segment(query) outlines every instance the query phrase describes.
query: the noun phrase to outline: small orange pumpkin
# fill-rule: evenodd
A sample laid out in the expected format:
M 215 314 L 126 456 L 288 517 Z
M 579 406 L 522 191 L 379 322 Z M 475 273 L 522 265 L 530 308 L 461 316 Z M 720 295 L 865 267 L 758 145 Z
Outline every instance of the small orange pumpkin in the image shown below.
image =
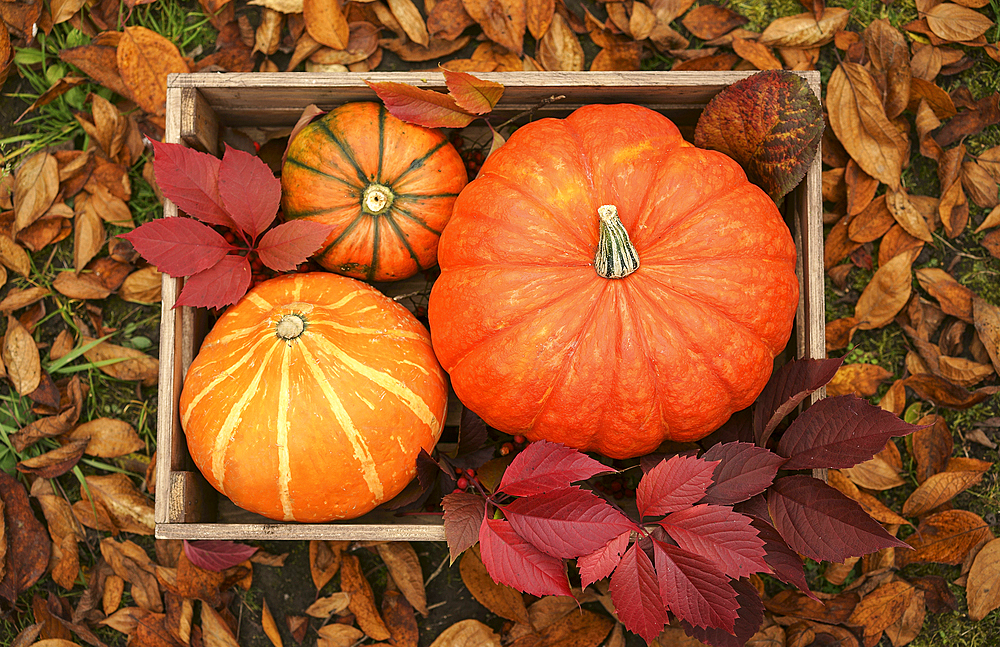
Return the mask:
M 342 105 L 301 130 L 290 144 L 281 175 L 283 212 L 286 219 L 303 218 L 335 226 L 321 249 L 313 258 L 324 268 L 356 278 L 377 281 L 405 279 L 436 264 L 439 234 L 451 215 L 453 203 L 468 180 L 462 157 L 440 131 L 403 122 L 390 114 L 382 104 L 359 102 Z
M 427 331 L 407 309 L 367 284 L 328 272 L 286 275 L 261 283 L 223 314 L 206 337 L 185 378 L 179 405 L 181 422 L 192 459 L 211 484 L 238 506 L 276 520 L 318 522 L 358 517 L 398 494 L 415 476 L 416 457 L 421 449 L 431 451 L 441 434 L 448 400 L 445 376 L 433 354 Z

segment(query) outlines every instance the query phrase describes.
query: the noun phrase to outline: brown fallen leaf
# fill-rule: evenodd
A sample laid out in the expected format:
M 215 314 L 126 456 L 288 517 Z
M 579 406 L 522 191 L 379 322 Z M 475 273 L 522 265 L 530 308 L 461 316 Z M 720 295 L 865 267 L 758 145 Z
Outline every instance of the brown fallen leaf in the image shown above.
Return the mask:
M 973 301 L 973 322 L 978 336 L 990 359 L 995 370 L 1000 374 L 1000 308 L 999 308 L 980 298 L 976 297 Z
M 119 608 L 124 591 L 125 580 L 117 575 L 109 575 L 105 581 L 104 586 L 104 591 L 102 597 L 102 608 L 106 616 L 110 616 L 116 612 Z
M 54 156 L 44 151 L 33 155 L 26 159 L 17 170 L 14 178 L 13 201 L 14 212 L 13 235 L 28 226 L 44 214 L 54 202 L 59 189 L 59 181 L 58 164 Z
M 842 471 L 848 478 L 859 486 L 871 490 L 882 491 L 903 485 L 905 482 L 900 475 L 898 470 L 877 454 L 875 457 Z
M 892 373 L 882 367 L 875 364 L 845 364 L 840 367 L 834 377 L 827 385 L 827 392 L 829 396 L 843 395 L 852 393 L 861 397 L 870 397 L 876 393 L 880 385 L 892 378 Z
M 72 299 L 78 299 L 82 300 L 91 299 L 99 300 L 107 297 L 112 293 L 97 276 L 91 273 L 76 274 L 70 271 L 60 272 L 53 283 L 53 287 L 60 293 Z
M 966 585 L 966 592 L 969 608 L 969 618 L 974 621 L 980 621 L 988 614 L 1000 606 L 1000 539 L 993 539 L 980 550 L 973 561 Z
M 52 293 L 46 288 L 36 286 L 23 289 L 14 288 L 9 291 L 4 299 L 0 303 L 0 312 L 7 313 L 29 306 L 39 301 Z
M 561 70 L 572 71 L 582 71 L 584 67 L 584 52 L 578 38 L 567 22 L 560 14 L 556 14 L 553 18 L 551 25 L 539 43 L 537 54 L 538 60 L 546 70 L 553 71 Z
M 890 640 L 894 647 L 903 647 L 913 641 L 920 633 L 923 626 L 926 614 L 926 606 L 923 590 L 915 587 L 909 604 L 900 618 L 890 626 L 885 629 L 885 634 Z
M 417 8 L 411 0 L 386 0 L 390 10 L 406 34 L 412 41 L 426 47 L 429 41 L 428 32 L 423 18 Z
M 908 521 L 894 512 L 877 498 L 861 490 L 846 476 L 842 470 L 829 470 L 828 475 L 828 483 L 839 491 L 860 504 L 870 516 L 881 523 L 892 524 L 909 525 Z
M 970 388 L 993 375 L 995 370 L 992 364 L 976 362 L 965 358 L 941 355 L 938 359 L 939 370 L 942 377 L 964 388 Z
M 176 594 L 184 598 L 199 599 L 213 606 L 218 605 L 222 600 L 222 593 L 227 582 L 227 572 L 210 571 L 199 567 L 192 562 L 183 551 L 178 556 L 176 571 Z
M 334 49 L 345 49 L 349 40 L 349 26 L 339 3 L 334 0 L 304 0 L 302 4 L 302 10 L 307 31 L 316 41 Z
M 466 619 L 453 624 L 446 629 L 431 643 L 430 647 L 501 647 L 500 637 L 489 627 L 477 619 Z
M 0 233 L 0 263 L 7 268 L 9 268 L 25 277 L 29 276 L 31 272 L 31 263 L 30 258 L 26 251 L 9 237 Z
M 370 584 L 361 571 L 358 558 L 354 555 L 346 554 L 341 557 L 341 589 L 350 595 L 349 608 L 356 618 L 358 625 L 367 636 L 375 640 L 386 640 L 392 637 L 385 625 L 375 604 L 372 590 Z
M 415 550 L 409 542 L 386 542 L 377 544 L 376 548 L 398 588 L 409 604 L 425 618 L 428 614 L 423 576 L 420 563 Z
M 738 56 L 751 63 L 757 69 L 761 70 L 776 69 L 783 69 L 782 63 L 776 58 L 771 49 L 755 40 L 751 40 L 737 37 L 732 39 L 731 45 Z
M 467 13 L 461 0 L 439 0 L 429 12 L 426 23 L 430 38 L 448 41 L 454 40 L 459 37 L 466 28 L 477 22 Z M 527 16 L 528 28 L 531 29 L 532 21 L 541 18 L 533 18 L 532 8 L 539 3 L 529 3 Z M 554 12 L 554 1 L 551 6 Z M 545 22 L 546 30 L 549 22 Z M 541 36 L 545 32 L 541 32 L 537 37 Z
M 765 608 L 775 614 L 791 616 L 827 623 L 842 623 L 848 619 L 860 601 L 859 594 L 852 592 L 847 592 L 834 595 L 819 592 L 815 593 L 818 600 L 812 599 L 804 593 L 796 590 L 785 590 L 764 601 Z
M 846 9 L 835 7 L 827 7 L 818 21 L 812 13 L 805 13 L 779 18 L 770 23 L 765 29 L 760 38 L 761 44 L 773 47 L 806 48 L 821 46 L 831 41 L 836 33 L 844 29 L 850 17 L 850 12 Z
M 397 647 L 418 647 L 419 639 L 419 630 L 414 610 L 403 595 L 398 590 L 388 590 L 384 592 L 381 608 L 384 621 L 391 635 L 391 644 Z
M 973 406 L 985 400 L 999 391 L 1000 387 L 989 386 L 980 388 L 974 391 L 969 391 L 937 375 L 927 374 L 915 374 L 905 378 L 906 386 L 914 390 L 921 398 L 932 402 L 938 406 L 962 410 Z
M 486 569 L 481 560 L 478 546 L 464 552 L 460 562 L 460 572 L 463 582 L 468 590 L 477 601 L 496 615 L 523 624 L 531 624 L 528 612 L 521 593 L 515 589 L 506 585 L 496 583 Z
M 912 585 L 904 581 L 890 581 L 880 586 L 870 593 L 863 597 L 850 616 L 845 622 L 848 625 L 863 628 L 865 647 L 873 647 L 882 636 L 882 632 L 902 617 L 909 605 L 915 590 Z
M 41 368 L 38 348 L 30 332 L 13 315 L 8 315 L 7 330 L 3 339 L 2 358 L 9 378 L 16 392 L 21 395 L 28 395 L 37 389 L 41 381 Z
M 715 5 L 700 5 L 687 13 L 681 22 L 694 36 L 703 40 L 711 40 L 719 37 L 747 23 L 748 19 L 728 8 Z
M 915 549 L 911 551 L 900 551 L 897 555 L 897 565 L 901 568 L 912 563 L 938 563 L 956 565 L 962 564 L 971 549 L 984 539 L 992 536 L 989 527 L 981 517 L 972 512 L 964 510 L 948 510 L 930 515 L 922 520 L 915 532 L 904 540 Z
M 145 443 L 139 436 L 132 425 L 122 420 L 101 417 L 81 424 L 63 437 L 70 441 L 87 440 L 88 444 L 85 447 L 85 454 L 105 458 L 114 458 L 145 449 Z
M 73 505 L 74 513 L 82 524 L 96 529 L 116 532 L 123 531 L 152 536 L 154 529 L 154 514 L 152 506 L 146 497 L 139 492 L 128 477 L 123 474 L 109 474 L 101 476 L 86 476 L 86 489 L 81 485 L 81 500 Z M 89 496 L 93 495 L 93 507 Z M 94 506 L 97 509 L 95 518 Z
M 969 323 L 973 322 L 972 301 L 976 296 L 974 292 L 962 285 L 943 269 L 937 268 L 922 268 L 915 271 L 918 282 L 931 296 L 938 300 L 942 311 Z
M 342 553 L 350 543 L 346 541 L 333 541 L 311 540 L 309 547 L 310 573 L 318 592 L 330 581 L 340 568 Z
M 467 13 L 479 24 L 487 38 L 520 56 L 523 52 L 523 40 L 527 25 L 525 0 L 463 0 L 463 5 Z
M 100 543 L 101 554 L 111 566 L 115 574 L 132 585 L 130 592 L 137 605 L 142 608 L 155 613 L 162 613 L 163 607 L 159 584 L 155 575 L 155 566 L 140 546 L 129 540 L 121 542 L 106 536 Z
M 339 614 L 347 608 L 350 601 L 350 595 L 344 592 L 336 592 L 329 596 L 319 598 L 312 603 L 305 611 L 306 614 L 312 617 L 323 619 L 329 618 L 332 614 Z
M 42 454 L 18 462 L 15 467 L 19 472 L 34 474 L 41 478 L 49 479 L 58 477 L 72 469 L 82 457 L 87 444 L 87 440 L 75 440 Z
M 379 46 L 391 51 L 405 61 L 412 62 L 428 61 L 449 55 L 465 47 L 472 38 L 468 34 L 453 40 L 431 39 L 427 47 L 399 39 L 380 39 Z
M 913 237 L 925 242 L 933 242 L 930 228 L 922 215 L 913 205 L 905 191 L 901 189 L 886 193 L 886 206 L 894 219 L 904 231 Z
M 918 483 L 923 483 L 931 476 L 945 470 L 953 451 L 953 442 L 952 435 L 943 416 L 933 414 L 919 420 L 918 425 L 929 425 L 914 432 L 910 438 L 911 453 L 916 464 L 915 469 L 915 475 Z
M 105 229 L 92 198 L 82 196 L 77 198 L 75 206 L 74 247 L 74 266 L 78 274 L 101 251 L 106 239 Z
M 174 44 L 162 36 L 153 31 L 143 27 L 124 27 L 117 51 L 117 63 L 122 82 L 128 88 L 130 97 L 144 110 L 153 115 L 164 116 L 166 108 L 166 78 L 169 73 L 185 73 L 189 71 L 188 65 Z
M 34 585 L 45 572 L 49 562 L 51 544 L 44 526 L 37 520 L 31 507 L 27 492 L 17 478 L 0 470 L 0 500 L 3 504 L 0 510 L 3 520 L 3 544 L 6 555 L 6 570 L 0 577 L 0 595 L 12 604 L 22 592 Z
M 932 7 L 924 14 L 929 28 L 937 36 L 948 41 L 972 41 L 985 33 L 994 23 L 981 13 L 955 3 L 943 2 Z
M 261 616 L 261 623 L 265 634 L 271 642 L 274 647 L 283 647 L 283 642 L 277 625 L 265 599 L 263 601 Z
M 250 55 L 261 52 L 266 56 L 270 56 L 276 53 L 281 42 L 282 32 L 285 18 L 284 14 L 269 8 L 264 8 L 260 16 L 260 22 L 255 33 L 255 43 Z
M 209 605 L 203 602 L 201 606 L 201 611 L 202 629 L 204 633 L 204 644 L 208 647 L 240 647 L 238 641 L 227 623 L 219 613 Z
M 885 19 L 879 19 L 870 23 L 863 33 L 863 38 L 879 86 L 884 89 L 886 115 L 891 119 L 898 117 L 908 106 L 910 95 L 910 84 L 912 75 L 910 65 L 910 54 L 906 38 Z
M 136 303 L 145 304 L 157 303 L 161 301 L 162 275 L 154 266 L 147 266 L 134 271 L 128 275 L 118 289 L 118 296 L 123 300 Z
M 980 482 L 983 477 L 983 471 L 966 471 L 946 471 L 935 474 L 926 479 L 905 501 L 902 508 L 903 515 L 909 517 L 919 516 L 946 503 L 962 492 Z
M 909 144 L 906 139 L 886 116 L 880 93 L 873 77 L 867 69 L 856 63 L 843 62 L 832 73 L 827 90 L 827 106 L 830 126 L 846 150 L 865 172 L 893 189 L 899 188 L 904 155 Z
M 1000 202 L 998 195 L 998 184 L 984 167 L 975 161 L 965 161 L 962 165 L 961 179 L 963 186 L 971 199 L 978 206 L 985 209 L 994 209 Z
M 158 380 L 159 364 L 158 360 L 137 350 L 116 345 L 105 342 L 101 342 L 83 353 L 89 361 L 99 364 L 100 370 L 117 379 L 133 381 L 140 381 L 145 386 L 154 386 Z M 85 336 L 81 338 L 81 344 L 86 345 L 95 340 Z M 100 364 L 109 360 L 117 360 L 112 363 Z
M 334 623 L 326 625 L 319 629 L 318 634 L 317 647 L 351 647 L 365 638 L 365 634 L 357 628 L 342 624 Z
M 897 255 L 884 265 L 879 267 L 872 279 L 859 298 L 853 316 L 859 320 L 858 328 L 862 330 L 874 329 L 887 325 L 902 309 L 910 298 L 911 290 L 911 265 L 917 254 L 914 250 Z

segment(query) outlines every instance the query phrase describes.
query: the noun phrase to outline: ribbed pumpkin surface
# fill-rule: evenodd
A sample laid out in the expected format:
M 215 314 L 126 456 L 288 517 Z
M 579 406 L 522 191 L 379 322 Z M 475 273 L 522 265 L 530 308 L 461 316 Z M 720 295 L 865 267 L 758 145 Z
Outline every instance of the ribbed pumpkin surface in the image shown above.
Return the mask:
M 416 457 L 421 448 L 431 451 L 442 431 L 447 401 L 446 379 L 434 356 L 426 329 L 403 307 L 366 284 L 327 272 L 281 276 L 258 285 L 220 318 L 209 333 L 186 376 L 180 400 L 181 422 L 193 460 L 210 483 L 239 506 L 277 520 L 315 522 L 358 517 L 399 493 L 414 478 Z M 301 334 L 287 341 L 282 338 L 301 329 Z
M 688 441 L 704 437 L 757 397 L 771 373 L 773 359 L 788 341 L 798 300 L 794 243 L 772 200 L 748 181 L 739 165 L 725 155 L 689 146 L 669 119 L 642 107 L 593 105 L 579 109 L 565 120 L 543 119 L 519 128 L 485 163 L 479 176 L 463 191 L 440 241 L 439 258 L 441 273 L 430 296 L 429 317 L 434 348 L 460 400 L 491 425 L 509 433 L 551 440 L 620 459 L 652 452 L 664 440 Z M 623 278 L 603 278 L 594 270 L 599 238 L 598 207 L 614 205 L 639 257 L 639 269 Z
M 440 131 L 402 122 L 388 113 L 383 105 L 365 102 L 344 104 L 301 130 L 292 141 L 281 174 L 283 213 L 287 219 L 304 218 L 335 226 L 314 260 L 331 271 L 367 280 L 384 281 L 404 279 L 436 264 L 439 234 L 450 217 L 455 198 L 468 181 L 463 159 Z

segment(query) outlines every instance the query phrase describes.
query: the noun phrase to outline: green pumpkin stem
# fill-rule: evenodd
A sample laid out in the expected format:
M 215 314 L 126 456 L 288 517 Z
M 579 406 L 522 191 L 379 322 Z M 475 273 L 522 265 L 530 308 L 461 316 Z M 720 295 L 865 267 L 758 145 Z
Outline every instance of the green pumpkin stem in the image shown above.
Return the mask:
M 364 210 L 371 215 L 381 215 L 390 209 L 395 196 L 389 188 L 380 184 L 372 183 L 367 186 L 364 191 L 362 197 L 362 205 Z
M 636 271 L 640 265 L 638 254 L 618 216 L 617 209 L 614 205 L 603 205 L 598 208 L 599 224 L 600 230 L 598 247 L 594 263 L 597 273 L 602 277 L 612 279 L 623 278 Z
M 301 315 L 295 314 L 286 314 L 280 318 L 275 327 L 275 332 L 276 336 L 290 344 L 290 343 L 301 335 L 305 328 L 305 320 Z

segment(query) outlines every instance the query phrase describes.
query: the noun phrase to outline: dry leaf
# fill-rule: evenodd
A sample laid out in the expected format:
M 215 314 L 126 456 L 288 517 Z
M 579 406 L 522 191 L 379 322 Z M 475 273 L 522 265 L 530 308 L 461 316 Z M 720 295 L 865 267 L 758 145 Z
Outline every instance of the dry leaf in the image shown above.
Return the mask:
M 453 624 L 446 629 L 431 643 L 430 647 L 501 647 L 500 637 L 489 627 L 477 619 L 466 619 Z
M 846 622 L 849 625 L 864 628 L 864 642 L 867 647 L 873 647 L 878 641 L 883 631 L 901 618 L 909 605 L 915 590 L 912 585 L 904 581 L 891 581 L 880 586 L 870 593 L 862 598 Z
M 0 262 L 4 266 L 20 274 L 25 277 L 29 276 L 31 272 L 31 261 L 29 256 L 26 251 L 9 237 L 0 233 Z
M 848 234 L 851 240 L 860 243 L 865 243 L 877 240 L 889 231 L 895 222 L 892 214 L 886 205 L 886 196 L 882 195 L 874 199 L 859 213 L 850 221 L 848 228 Z
M 60 272 L 52 286 L 60 293 L 72 299 L 103 299 L 109 296 L 112 291 L 95 275 L 91 273 L 77 274 L 70 272 Z
M 911 265 L 917 254 L 913 250 L 899 254 L 878 269 L 872 279 L 859 298 L 854 315 L 860 322 L 857 327 L 863 330 L 874 329 L 887 325 L 906 304 L 911 294 Z
M 41 287 L 30 287 L 23 289 L 14 288 L 10 290 L 5 298 L 0 303 L 0 312 L 8 313 L 28 306 L 33 304 L 47 296 L 51 293 L 48 289 Z
M 525 0 L 467 0 L 463 0 L 463 5 L 466 11 L 481 27 L 487 38 L 520 56 L 523 52 L 523 39 L 527 24 Z
M 926 607 L 924 593 L 921 589 L 915 589 L 909 604 L 900 619 L 885 629 L 885 634 L 890 640 L 894 647 L 903 647 L 911 642 L 920 634 L 926 615 Z
M 920 240 L 927 242 L 933 242 L 930 228 L 926 220 L 913 205 L 905 191 L 901 189 L 889 191 L 886 195 L 886 205 L 896 222 L 910 235 Z
M 114 532 L 123 531 L 152 536 L 154 529 L 154 515 L 153 508 L 148 499 L 139 493 L 128 477 L 122 474 L 111 474 L 102 476 L 86 476 L 87 490 L 81 484 L 81 499 L 73 507 L 74 513 L 81 523 L 99 530 L 106 530 Z M 89 499 L 90 494 L 94 496 L 94 504 L 98 509 L 96 518 Z
M 13 234 L 30 225 L 47 211 L 53 203 L 58 193 L 59 187 L 58 163 L 53 155 L 40 151 L 25 160 L 18 169 L 14 178 L 13 201 L 14 215 Z
M 465 47 L 471 39 L 470 35 L 466 35 L 454 40 L 431 39 L 428 46 L 424 47 L 406 40 L 394 39 L 383 39 L 378 42 L 380 46 L 396 54 L 402 60 L 410 62 L 428 61 L 449 55 Z
M 862 491 L 840 470 L 828 470 L 828 483 L 833 487 L 860 504 L 870 516 L 881 523 L 888 524 L 909 525 L 908 521 L 894 512 L 874 496 Z
M 79 462 L 86 444 L 86 440 L 77 440 L 41 454 L 16 463 L 16 467 L 19 472 L 34 474 L 41 478 L 56 478 L 69 471 Z
M 897 565 L 901 568 L 909 564 L 934 562 L 943 564 L 958 565 L 964 561 L 968 553 L 985 538 L 993 537 L 989 527 L 979 515 L 965 510 L 946 510 L 929 516 L 923 519 L 914 533 L 905 539 L 915 550 L 897 552 Z
M 201 606 L 201 611 L 202 629 L 204 633 L 203 641 L 206 647 L 239 647 L 239 644 L 228 625 L 221 615 L 209 605 L 203 602 Z
M 938 375 L 928 374 L 915 374 L 905 378 L 906 386 L 912 389 L 922 398 L 930 401 L 937 406 L 947 407 L 957 409 L 966 409 L 984 401 L 992 395 L 1000 391 L 1000 387 L 982 387 L 974 391 L 969 391 Z
M 783 67 L 780 61 L 775 57 L 770 48 L 754 40 L 746 40 L 742 38 L 733 38 L 731 45 L 738 56 L 749 62 L 757 69 L 761 70 L 776 69 L 782 69 Z
M 281 42 L 282 30 L 285 18 L 284 14 L 265 7 L 260 16 L 260 22 L 256 30 L 254 45 L 251 55 L 261 51 L 266 56 L 270 56 L 276 53 Z
M 931 8 L 925 15 L 930 30 L 941 39 L 952 41 L 972 41 L 985 33 L 994 23 L 981 13 L 954 3 L 944 2 Z
M 875 457 L 852 467 L 842 471 L 848 478 L 859 486 L 867 489 L 880 491 L 889 489 L 905 484 L 898 471 L 883 458 L 877 455 Z
M 120 360 L 113 363 L 99 365 L 100 370 L 117 379 L 132 381 L 137 380 L 142 382 L 143 386 L 153 386 L 158 382 L 159 364 L 158 360 L 140 351 L 104 342 L 100 342 L 83 354 L 90 362 L 99 363 L 108 360 Z M 80 342 L 85 345 L 95 340 L 83 335 Z
M 969 571 L 966 589 L 969 610 L 969 618 L 973 621 L 980 621 L 988 614 L 1000 606 L 1000 539 L 994 539 L 985 545 L 976 556 Z
M 333 541 L 311 540 L 309 546 L 310 570 L 313 581 L 318 592 L 330 581 L 340 568 L 342 552 L 350 543 L 346 541 Z
M 919 516 L 948 502 L 958 494 L 981 481 L 983 476 L 983 472 L 977 471 L 946 471 L 932 475 L 921 484 L 907 499 L 903 504 L 902 513 L 908 517 Z
M 830 124 L 837 137 L 851 156 L 868 174 L 895 190 L 899 186 L 904 154 L 908 145 L 906 139 L 886 116 L 879 92 L 870 72 L 859 64 L 844 62 L 835 69 L 830 79 L 827 90 L 827 106 Z
M 155 613 L 161 613 L 163 609 L 160 589 L 155 573 L 155 567 L 142 548 L 131 541 L 119 542 L 109 537 L 101 540 L 100 548 L 102 557 L 110 564 L 117 575 L 132 585 L 130 592 L 137 605 L 142 608 Z
M 805 13 L 776 19 L 767 26 L 761 36 L 760 40 L 761 44 L 773 47 L 800 48 L 809 48 L 823 45 L 831 41 L 835 34 L 846 27 L 850 14 L 847 9 L 836 7 L 828 7 L 824 12 L 819 22 L 812 13 Z
M 954 357 L 942 355 L 938 359 L 938 365 L 941 376 L 950 381 L 965 388 L 970 388 L 993 375 L 995 370 L 992 364 L 983 364 L 961 357 Z
M 409 542 L 385 542 L 377 545 L 376 548 L 398 588 L 412 607 L 424 617 L 428 614 L 422 570 L 416 552 Z
M 366 635 L 375 640 L 388 640 L 391 636 L 380 615 L 369 583 L 361 571 L 358 558 L 354 555 L 346 554 L 341 557 L 341 589 L 350 595 L 349 608 L 356 618 L 358 625 Z
M 742 16 L 730 9 L 716 5 L 708 4 L 696 7 L 687 13 L 681 22 L 694 36 L 703 40 L 713 40 L 748 22 L 747 18 Z
M 521 593 L 509 586 L 496 583 L 486 569 L 481 560 L 478 546 L 464 552 L 460 562 L 460 574 L 468 590 L 477 601 L 496 615 L 523 624 L 530 624 L 530 619 Z
M 973 322 L 979 338 L 990 358 L 994 368 L 1000 375 L 1000 308 L 999 308 L 976 296 L 973 300 Z
M 13 315 L 8 315 L 7 330 L 3 340 L 2 357 L 9 378 L 16 392 L 21 395 L 28 395 L 38 387 L 41 381 L 41 369 L 38 348 L 30 332 Z
M 265 598 L 263 602 L 261 617 L 261 623 L 265 634 L 271 642 L 274 647 L 283 647 L 283 642 L 281 638 L 280 632 L 269 608 Z
M 950 274 L 939 268 L 922 268 L 915 271 L 919 284 L 933 297 L 939 301 L 942 311 L 969 323 L 973 322 L 972 301 L 977 297 L 973 291 L 958 283 Z
M 126 301 L 144 304 L 157 303 L 161 301 L 162 275 L 153 265 L 136 270 L 126 277 L 118 291 L 118 296 Z
M 362 631 L 352 626 L 334 623 L 326 625 L 318 631 L 319 637 L 317 641 L 317 647 L 351 647 L 364 639 L 365 635 Z
M 392 637 L 391 644 L 395 647 L 418 647 L 419 639 L 419 630 L 414 610 L 403 595 L 398 590 L 388 590 L 383 593 L 382 608 L 382 615 L 385 623 Z
M 852 393 L 861 397 L 870 397 L 876 393 L 880 385 L 892 378 L 892 373 L 880 366 L 873 364 L 845 364 L 840 367 L 833 378 L 827 385 L 827 394 L 831 396 L 844 395 Z
M 387 0 L 388 6 L 390 10 L 408 37 L 414 42 L 426 47 L 429 42 L 428 32 L 423 18 L 418 10 L 411 0 Z
M 105 458 L 114 458 L 145 449 L 145 443 L 138 435 L 133 427 L 125 421 L 102 417 L 79 425 L 63 437 L 72 440 L 86 439 L 89 443 L 86 447 L 85 454 Z
M 426 24 L 430 37 L 435 39 L 449 41 L 454 40 L 459 37 L 466 28 L 476 23 L 474 19 L 467 13 L 461 0 L 439 0 L 429 12 Z M 531 12 L 534 10 L 539 12 L 545 3 L 531 2 L 528 6 L 527 22 L 528 28 L 532 28 L 533 21 L 542 19 Z M 546 30 L 551 19 L 551 12 L 544 24 Z M 554 12 L 554 2 L 548 1 Z M 534 28 L 540 28 L 539 24 Z
M 106 236 L 102 221 L 96 210 L 91 198 L 78 197 L 76 203 L 76 220 L 74 228 L 74 265 L 78 274 L 99 253 L 104 244 Z
M 349 594 L 342 592 L 338 592 L 329 596 L 318 599 L 314 602 L 306 609 L 305 613 L 310 616 L 322 619 L 325 619 L 334 614 L 339 614 L 347 608 L 350 601 Z
M 546 70 L 553 71 L 563 70 L 568 71 L 582 71 L 584 67 L 584 52 L 578 38 L 564 18 L 556 13 L 548 30 L 539 43 L 537 55 L 538 60 Z
M 962 165 L 961 179 L 963 187 L 976 205 L 982 208 L 991 209 L 1000 204 L 998 197 L 998 184 L 984 167 L 978 163 L 971 161 L 965 161 Z
M 886 114 L 891 120 L 897 117 L 907 108 L 910 97 L 911 75 L 909 49 L 903 35 L 884 18 L 872 22 L 864 31 L 864 41 L 879 87 L 883 88 Z
M 155 32 L 143 27 L 124 27 L 117 51 L 117 63 L 122 82 L 128 88 L 130 97 L 146 112 L 159 116 L 165 115 L 166 90 L 166 76 L 171 73 L 185 73 L 189 71 L 188 65 L 174 44 Z

